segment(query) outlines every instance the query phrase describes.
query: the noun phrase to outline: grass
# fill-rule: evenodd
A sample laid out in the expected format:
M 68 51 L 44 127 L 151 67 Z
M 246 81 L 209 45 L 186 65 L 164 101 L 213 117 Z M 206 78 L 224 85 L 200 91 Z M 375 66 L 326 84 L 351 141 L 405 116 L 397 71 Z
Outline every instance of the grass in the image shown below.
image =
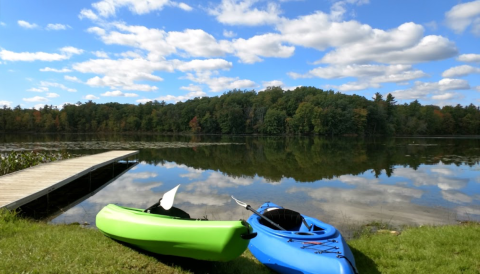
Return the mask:
M 465 222 L 457 225 L 435 226 L 407 227 L 398 235 L 387 230 L 383 229 L 374 234 L 363 231 L 359 237 L 348 242 L 356 259 L 357 267 L 360 273 L 476 273 L 480 273 L 480 224 L 475 222 Z
M 249 252 L 245 252 L 242 256 L 229 262 L 210 262 L 167 256 L 149 254 L 131 248 L 114 241 L 106 237 L 97 229 L 85 228 L 78 225 L 54 225 L 18 218 L 14 213 L 4 210 L 0 210 L 0 273 L 252 273 L 271 273 L 268 269 L 259 263 Z
M 0 210 L 0 273 L 205 273 L 273 273 L 255 259 L 248 250 L 238 258 L 229 262 L 208 262 L 176 257 L 155 255 L 131 248 L 107 238 L 99 230 L 73 225 L 53 225 L 21 218 L 9 211 Z M 468 222 L 457 225 L 440 226 L 406 227 L 399 235 L 390 233 L 389 227 L 380 223 L 373 223 L 363 226 L 356 238 L 348 242 L 354 254 L 359 273 L 480 273 L 480 223 Z

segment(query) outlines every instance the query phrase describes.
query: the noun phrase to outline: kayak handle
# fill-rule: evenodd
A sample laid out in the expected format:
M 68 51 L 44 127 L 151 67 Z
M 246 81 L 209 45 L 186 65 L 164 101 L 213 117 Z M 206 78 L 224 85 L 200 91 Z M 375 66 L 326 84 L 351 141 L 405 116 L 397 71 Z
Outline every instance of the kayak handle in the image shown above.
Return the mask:
M 257 236 L 257 232 L 252 232 L 254 233 L 241 234 L 241 238 L 247 240 L 249 240 L 255 238 Z

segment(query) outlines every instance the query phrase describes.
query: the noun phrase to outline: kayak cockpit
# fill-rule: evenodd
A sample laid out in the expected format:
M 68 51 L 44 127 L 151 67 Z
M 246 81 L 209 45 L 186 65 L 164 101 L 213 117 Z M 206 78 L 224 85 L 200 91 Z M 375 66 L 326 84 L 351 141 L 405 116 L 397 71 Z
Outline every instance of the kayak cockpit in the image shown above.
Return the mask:
M 188 213 L 183 210 L 179 208 L 173 207 L 166 209 L 161 206 L 161 198 L 159 201 L 146 209 L 142 212 L 158 215 L 168 216 L 180 219 L 187 220 L 209 220 L 205 217 L 204 217 L 200 219 L 192 219 Z
M 338 231 L 332 226 L 310 217 L 301 214 L 292 210 L 279 207 L 269 207 L 262 211 L 262 215 L 286 230 L 281 230 L 273 224 L 260 217 L 254 218 L 254 222 L 258 222 L 261 228 L 266 230 L 269 234 L 274 234 L 285 237 L 293 238 L 325 238 L 334 236 Z

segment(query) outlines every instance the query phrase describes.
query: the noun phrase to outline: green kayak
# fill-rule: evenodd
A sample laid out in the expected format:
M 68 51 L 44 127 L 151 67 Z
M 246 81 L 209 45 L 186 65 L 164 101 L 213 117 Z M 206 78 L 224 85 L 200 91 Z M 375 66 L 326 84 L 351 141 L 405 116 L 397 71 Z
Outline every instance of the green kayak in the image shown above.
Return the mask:
M 241 255 L 246 249 L 251 238 L 255 237 L 256 233 L 252 233 L 252 227 L 245 221 L 217 221 L 190 219 L 189 215 L 181 210 L 176 208 L 155 213 L 154 210 L 147 210 L 119 206 L 112 204 L 108 204 L 96 215 L 96 225 L 106 236 L 150 252 L 166 255 L 171 255 L 211 261 L 229 261 Z

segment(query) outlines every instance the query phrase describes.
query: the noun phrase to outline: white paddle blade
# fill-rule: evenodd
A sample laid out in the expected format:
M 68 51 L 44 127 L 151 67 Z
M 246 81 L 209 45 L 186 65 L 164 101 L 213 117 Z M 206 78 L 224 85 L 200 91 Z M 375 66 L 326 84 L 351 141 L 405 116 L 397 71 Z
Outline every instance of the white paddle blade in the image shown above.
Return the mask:
M 160 203 L 160 204 L 165 210 L 169 210 L 173 205 L 175 195 L 180 184 L 174 188 L 170 190 L 164 194 Z
M 247 204 L 243 202 L 238 200 L 232 195 L 231 197 L 234 201 L 235 200 L 236 203 L 241 206 L 247 208 Z

